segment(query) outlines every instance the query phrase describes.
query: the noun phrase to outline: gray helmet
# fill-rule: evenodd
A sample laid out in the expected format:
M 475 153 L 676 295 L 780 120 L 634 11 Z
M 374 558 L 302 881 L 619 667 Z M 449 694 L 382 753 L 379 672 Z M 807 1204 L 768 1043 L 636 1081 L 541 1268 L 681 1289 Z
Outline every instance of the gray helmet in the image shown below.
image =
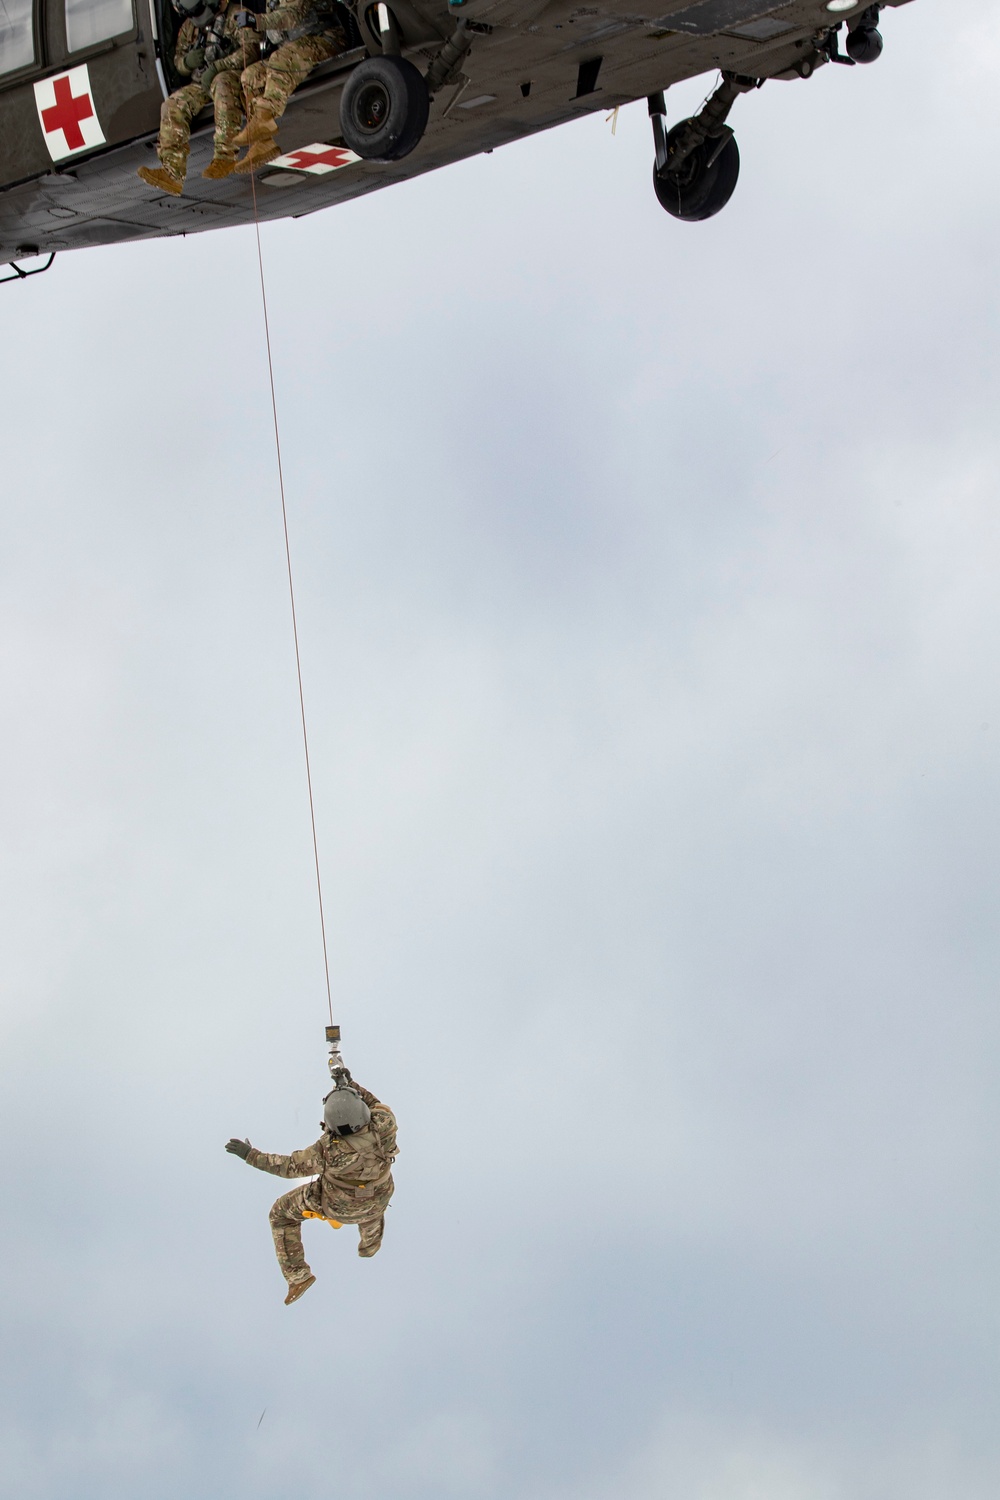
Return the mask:
M 327 1131 L 337 1136 L 349 1136 L 366 1128 L 371 1118 L 370 1109 L 354 1089 L 347 1086 L 339 1086 L 324 1098 L 324 1124 Z
M 199 28 L 205 27 L 214 19 L 220 8 L 221 0 L 171 0 L 172 7 L 183 20 L 190 20 Z

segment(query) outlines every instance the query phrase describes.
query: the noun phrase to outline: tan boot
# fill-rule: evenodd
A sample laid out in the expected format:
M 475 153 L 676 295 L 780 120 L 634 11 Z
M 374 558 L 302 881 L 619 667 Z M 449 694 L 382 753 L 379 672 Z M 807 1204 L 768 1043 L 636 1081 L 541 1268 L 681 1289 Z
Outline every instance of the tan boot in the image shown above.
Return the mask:
M 254 104 L 245 126 L 233 139 L 232 145 L 238 147 L 251 145 L 260 140 L 270 140 L 277 133 L 278 125 L 271 105 L 263 100 L 257 100 Z
M 218 180 L 226 178 L 234 172 L 236 164 L 235 155 L 226 155 L 216 152 L 211 161 L 201 174 L 204 179 L 213 180 Z
M 299 1299 L 315 1282 L 315 1276 L 310 1275 L 306 1280 L 289 1285 L 287 1294 L 284 1300 L 285 1305 L 290 1305 Z
M 183 179 L 167 167 L 162 165 L 158 168 L 140 167 L 136 174 L 150 186 L 159 190 L 175 195 L 180 195 L 183 190 Z
M 251 146 L 245 157 L 238 161 L 234 169 L 237 174 L 250 174 L 257 168 L 278 157 L 281 153 L 279 147 L 271 142 L 259 141 Z

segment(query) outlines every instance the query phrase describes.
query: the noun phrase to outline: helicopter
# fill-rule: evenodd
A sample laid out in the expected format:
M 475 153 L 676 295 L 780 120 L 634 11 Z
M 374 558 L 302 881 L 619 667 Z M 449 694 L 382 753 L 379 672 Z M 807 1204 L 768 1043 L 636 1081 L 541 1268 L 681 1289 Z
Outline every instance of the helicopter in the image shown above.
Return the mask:
M 654 193 L 666 212 L 679 220 L 704 221 L 724 208 L 736 186 L 741 158 L 729 115 L 737 100 L 771 80 L 808 80 L 822 65 L 870 65 L 883 53 L 880 13 L 911 0 L 866 4 L 848 0 L 440 0 L 330 0 L 348 42 L 345 51 L 317 67 L 292 97 L 281 124 L 280 154 L 253 174 L 204 182 L 199 172 L 213 152 L 210 109 L 193 122 L 191 170 L 181 195 L 150 191 L 136 171 L 153 161 L 162 102 L 181 82 L 172 63 L 179 20 L 168 0 L 0 0 L 0 265 L 8 282 L 47 271 L 57 252 L 305 215 L 596 112 L 646 99 L 652 129 Z M 673 83 L 719 70 L 722 78 L 697 115 L 669 123 L 665 95 Z

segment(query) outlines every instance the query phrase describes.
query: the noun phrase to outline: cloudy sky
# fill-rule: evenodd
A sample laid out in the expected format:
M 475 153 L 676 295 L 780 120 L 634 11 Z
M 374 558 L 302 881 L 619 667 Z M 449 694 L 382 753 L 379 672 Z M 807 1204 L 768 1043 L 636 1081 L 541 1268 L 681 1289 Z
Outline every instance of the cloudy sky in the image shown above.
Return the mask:
M 3 366 L 0 649 L 2 816 L 2 1466 L 3 1500 L 260 1500 L 375 1495 L 404 1500 L 993 1500 L 1000 1488 L 997 1133 L 1000 453 L 997 284 L 1000 19 L 982 0 L 924 0 L 887 16 L 881 64 L 770 87 L 736 105 L 744 174 L 729 210 L 705 226 L 675 224 L 654 202 L 644 105 L 581 123 L 264 235 L 336 1002 L 353 1071 L 398 1112 L 402 1152 L 382 1255 L 358 1262 L 353 1231 L 307 1226 L 316 1288 L 286 1310 L 266 1217 L 280 1184 L 222 1153 L 230 1133 L 284 1151 L 314 1140 L 325 1074 L 325 1007 L 253 238 L 243 231 L 62 256 L 49 277 L 0 292 Z M 670 95 L 674 120 L 699 102 L 704 81 Z

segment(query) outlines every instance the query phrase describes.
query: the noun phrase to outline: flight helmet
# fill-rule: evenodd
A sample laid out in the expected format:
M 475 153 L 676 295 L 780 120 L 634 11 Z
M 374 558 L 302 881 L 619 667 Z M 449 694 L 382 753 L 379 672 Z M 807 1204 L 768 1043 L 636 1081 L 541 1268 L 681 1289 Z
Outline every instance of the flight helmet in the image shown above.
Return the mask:
M 324 1100 L 324 1126 L 329 1133 L 339 1136 L 349 1136 L 366 1128 L 372 1116 L 367 1105 L 353 1088 L 342 1085 L 335 1088 Z
M 182 20 L 189 20 L 199 27 L 207 26 L 216 16 L 220 8 L 221 0 L 171 0 L 172 7 Z

